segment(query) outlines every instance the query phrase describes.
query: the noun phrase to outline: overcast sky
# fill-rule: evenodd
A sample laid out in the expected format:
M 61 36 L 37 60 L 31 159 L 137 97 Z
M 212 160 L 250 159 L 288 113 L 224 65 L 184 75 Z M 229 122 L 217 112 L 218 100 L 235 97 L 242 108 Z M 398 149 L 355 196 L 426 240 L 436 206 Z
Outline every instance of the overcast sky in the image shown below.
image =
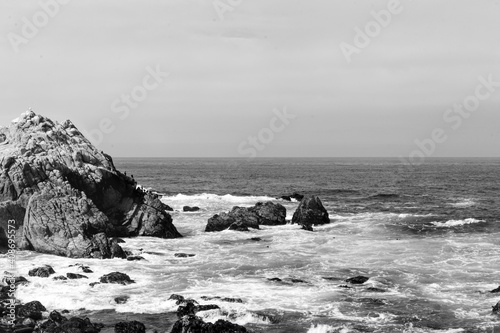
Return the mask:
M 414 140 L 431 140 L 433 131 L 442 129 L 431 156 L 499 156 L 500 126 L 500 82 L 500 49 L 500 0 L 401 0 L 399 6 L 393 1 L 313 0 L 117 0 L 61 1 L 57 8 L 48 0 L 34 1 L 2 0 L 0 4 L 0 108 L 0 125 L 6 125 L 30 106 L 38 113 L 59 121 L 71 119 L 79 129 L 88 133 L 101 149 L 116 157 L 137 156 L 166 157 L 255 156 L 408 156 L 418 148 Z M 446 111 L 464 103 L 469 103 L 470 112 Z M 480 76 L 494 82 L 487 87 L 479 80 Z M 283 120 L 276 116 L 285 110 L 289 115 Z M 366 29 L 373 36 L 355 36 Z M 380 23 L 376 23 L 373 12 L 379 13 Z M 155 79 L 149 72 L 160 70 Z

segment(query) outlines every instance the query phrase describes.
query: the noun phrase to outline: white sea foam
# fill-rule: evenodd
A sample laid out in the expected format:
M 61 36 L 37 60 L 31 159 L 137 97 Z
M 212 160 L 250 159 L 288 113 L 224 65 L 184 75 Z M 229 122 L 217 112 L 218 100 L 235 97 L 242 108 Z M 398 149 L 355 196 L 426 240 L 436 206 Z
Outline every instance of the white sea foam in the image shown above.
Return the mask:
M 430 222 L 435 226 L 441 228 L 446 228 L 459 226 L 478 223 L 485 222 L 485 220 L 480 220 L 472 218 L 466 218 L 468 219 L 458 220 L 449 220 L 445 222 Z
M 161 201 L 168 202 L 180 202 L 195 201 L 222 201 L 234 203 L 249 203 L 261 201 L 269 201 L 276 200 L 276 198 L 267 196 L 235 196 L 230 194 L 222 195 L 213 194 L 209 193 L 205 193 L 193 195 L 188 195 L 180 193 L 174 196 L 163 196 Z
M 340 331 L 339 332 L 339 327 L 334 327 L 329 325 L 321 324 L 312 324 L 307 333 L 331 333 L 335 332 L 344 333 L 350 332 L 348 328 L 342 326 Z
M 472 206 L 476 204 L 477 203 L 470 198 L 466 198 L 459 201 L 460 202 L 452 203 L 451 205 L 458 208 L 463 208 Z

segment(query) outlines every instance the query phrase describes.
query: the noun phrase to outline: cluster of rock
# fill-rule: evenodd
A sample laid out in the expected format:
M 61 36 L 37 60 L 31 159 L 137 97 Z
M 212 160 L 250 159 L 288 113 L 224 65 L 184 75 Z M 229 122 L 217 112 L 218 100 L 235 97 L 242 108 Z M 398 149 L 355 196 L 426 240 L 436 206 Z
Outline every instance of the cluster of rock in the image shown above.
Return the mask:
M 226 230 L 226 229 L 238 231 L 248 231 L 249 228 L 258 229 L 260 225 L 282 225 L 287 223 L 286 218 L 286 208 L 282 205 L 278 203 L 268 202 L 263 203 L 259 202 L 255 206 L 246 208 L 234 206 L 230 212 L 217 214 L 208 220 L 205 231 L 209 232 Z M 329 215 L 318 196 L 303 197 L 293 216 L 291 223 L 301 225 L 303 229 L 313 231 L 312 226 L 330 223 Z
M 152 236 L 166 238 L 182 237 L 173 225 L 171 216 L 165 211 L 169 208 L 160 201 L 158 196 L 148 191 L 139 190 L 134 180 L 116 169 L 110 156 L 96 149 L 69 120 L 61 124 L 39 115 L 30 110 L 24 113 L 9 126 L 0 128 L 0 247 L 6 247 L 9 219 L 16 222 L 16 243 L 23 249 L 72 257 L 89 257 L 100 258 L 123 257 L 123 252 L 117 243 L 108 240 L 109 237 Z
M 205 322 L 199 317 L 195 315 L 199 312 L 220 309 L 218 305 L 213 304 L 203 305 L 199 305 L 198 302 L 192 299 L 186 299 L 180 295 L 172 294 L 169 299 L 175 300 L 177 305 L 179 305 L 177 312 L 179 319 L 174 325 L 170 333 L 186 333 L 190 332 L 203 333 L 244 333 L 248 331 L 245 327 L 220 319 L 214 323 Z M 243 302 L 238 299 L 234 302 Z M 206 299 L 214 299 L 218 297 L 211 298 L 204 298 Z M 225 299 L 230 301 L 233 299 Z

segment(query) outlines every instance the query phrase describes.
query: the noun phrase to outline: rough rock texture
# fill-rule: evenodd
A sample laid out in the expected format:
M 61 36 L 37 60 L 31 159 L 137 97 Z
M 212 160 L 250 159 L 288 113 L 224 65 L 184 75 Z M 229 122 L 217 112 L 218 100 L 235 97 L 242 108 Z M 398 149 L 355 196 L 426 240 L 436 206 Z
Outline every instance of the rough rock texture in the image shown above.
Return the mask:
M 55 272 L 51 266 L 48 265 L 44 265 L 46 266 L 36 268 L 29 271 L 28 275 L 31 276 L 44 277 L 48 277 L 53 274 L 55 274 Z
M 130 277 L 126 274 L 118 272 L 112 272 L 101 277 L 100 280 L 101 283 L 105 283 L 120 284 L 125 285 L 135 283 L 135 281 L 130 279 Z
M 200 318 L 193 315 L 186 315 L 177 321 L 172 328 L 171 333 L 243 333 L 247 332 L 246 328 L 242 326 L 225 321 L 220 319 L 214 323 L 206 323 Z
M 292 223 L 296 223 L 306 227 L 306 231 L 312 225 L 317 225 L 330 223 L 329 215 L 327 211 L 324 207 L 319 197 L 315 196 L 308 197 L 304 197 L 297 208 L 293 215 Z
M 121 173 L 115 168 L 111 157 L 96 149 L 69 120 L 61 124 L 36 114 L 32 111 L 26 111 L 8 127 L 0 127 L 0 247 L 5 246 L 8 221 L 15 219 L 17 243 L 23 248 L 41 252 L 74 257 L 84 257 L 89 253 L 88 248 L 93 246 L 92 241 L 95 234 L 104 233 L 110 237 L 123 237 L 140 235 L 167 238 L 181 237 L 172 222 L 171 216 L 166 212 L 167 206 L 160 201 L 156 194 L 138 189 L 134 180 Z M 113 252 L 110 248 L 103 252 Z
M 115 333 L 144 333 L 146 332 L 146 328 L 144 324 L 140 322 L 136 321 L 130 321 L 128 322 L 120 322 L 116 324 L 114 329 Z
M 286 208 L 280 204 L 276 204 L 272 202 L 267 202 L 263 203 L 259 202 L 253 207 L 249 208 L 249 210 L 254 212 L 258 215 L 259 219 L 258 221 L 259 225 L 282 225 L 286 224 Z
M 259 225 L 273 225 L 286 224 L 286 208 L 281 205 L 270 202 L 258 203 L 253 207 L 245 208 L 236 206 L 228 213 L 217 214 L 212 217 L 208 221 L 205 231 L 209 232 L 216 231 L 221 231 L 227 229 L 241 231 L 248 231 L 249 228 L 259 229 Z

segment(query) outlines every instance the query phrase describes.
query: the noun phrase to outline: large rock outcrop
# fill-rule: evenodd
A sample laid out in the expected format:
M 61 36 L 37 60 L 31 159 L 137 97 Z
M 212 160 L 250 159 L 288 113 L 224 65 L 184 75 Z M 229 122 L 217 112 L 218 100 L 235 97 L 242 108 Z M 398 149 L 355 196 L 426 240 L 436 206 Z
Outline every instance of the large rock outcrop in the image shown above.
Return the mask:
M 315 196 L 307 196 L 302 199 L 299 205 L 293 215 L 292 220 L 292 224 L 296 223 L 302 225 L 305 229 L 309 229 L 311 225 L 317 225 L 326 224 L 330 223 L 329 215 L 327 211 L 324 207 L 319 197 Z
M 245 208 L 236 206 L 228 213 L 217 214 L 212 217 L 208 221 L 205 231 L 209 232 L 226 230 L 227 229 L 241 231 L 248 231 L 249 228 L 259 229 L 259 225 L 279 225 L 286 224 L 286 208 L 282 205 L 271 202 L 262 203 L 258 202 L 254 207 Z
M 166 211 L 166 207 L 155 194 L 138 189 L 134 180 L 121 173 L 116 169 L 110 156 L 96 149 L 69 120 L 61 124 L 39 115 L 30 110 L 24 113 L 7 127 L 0 127 L 0 247 L 5 246 L 9 220 L 15 220 L 17 242 L 21 248 L 73 257 L 94 256 L 105 258 L 117 252 L 116 244 L 104 241 L 101 236 L 93 237 L 102 233 L 107 237 L 152 236 L 167 238 L 182 237 L 172 223 L 172 218 Z

